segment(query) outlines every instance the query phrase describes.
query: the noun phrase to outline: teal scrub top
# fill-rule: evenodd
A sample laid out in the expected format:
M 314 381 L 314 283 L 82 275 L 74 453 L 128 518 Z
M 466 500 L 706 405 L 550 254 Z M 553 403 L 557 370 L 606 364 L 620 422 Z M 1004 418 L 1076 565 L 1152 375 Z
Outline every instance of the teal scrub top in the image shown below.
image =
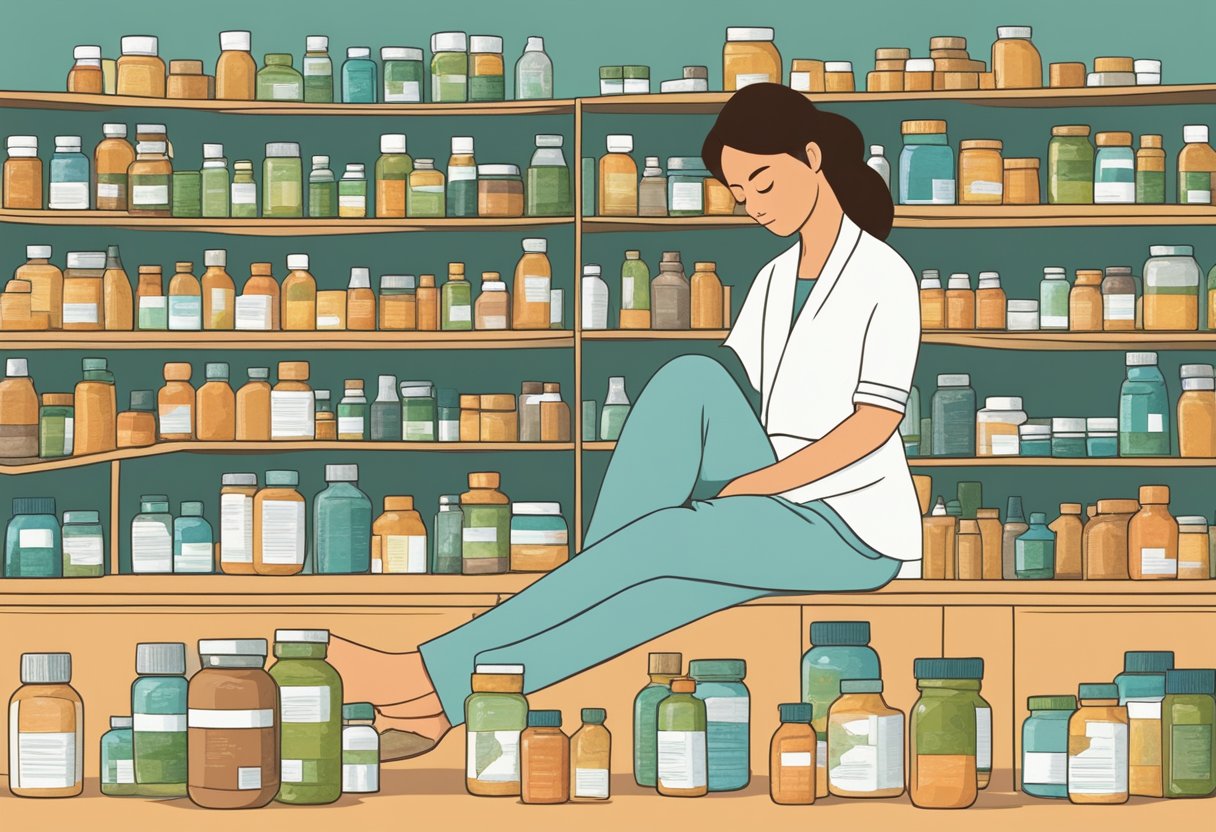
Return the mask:
M 804 279 L 800 278 L 795 281 L 795 293 L 793 305 L 793 314 L 791 317 L 791 331 L 807 301 L 816 283 L 816 279 Z

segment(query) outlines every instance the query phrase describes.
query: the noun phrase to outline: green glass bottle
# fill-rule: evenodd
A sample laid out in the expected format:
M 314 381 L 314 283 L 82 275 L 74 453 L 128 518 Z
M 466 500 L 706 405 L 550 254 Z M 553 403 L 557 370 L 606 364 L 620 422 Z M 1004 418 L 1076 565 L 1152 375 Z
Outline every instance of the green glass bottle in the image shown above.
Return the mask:
M 262 213 L 263 217 L 302 217 L 302 174 L 299 144 L 294 142 L 269 142 L 266 146 L 263 175 Z
M 313 571 L 318 574 L 345 574 L 368 573 L 370 569 L 372 507 L 369 498 L 358 487 L 358 465 L 325 465 L 325 477 L 328 487 L 317 495 L 313 503 L 314 521 L 314 552 Z
M 657 767 L 657 722 L 659 705 L 670 693 L 670 682 L 682 673 L 682 653 L 650 653 L 648 659 L 648 670 L 650 681 L 637 695 L 634 700 L 633 763 L 634 778 L 638 785 L 651 788 L 656 787 Z
M 472 310 L 472 292 L 470 283 L 465 279 L 463 263 L 451 263 L 449 267 L 448 279 L 443 286 L 441 292 L 441 329 L 445 331 L 468 331 L 473 329 Z
M 678 678 L 671 681 L 671 693 L 659 704 L 657 716 L 657 759 L 656 784 L 660 794 L 692 797 L 706 794 L 708 790 L 707 733 L 706 703 L 695 696 L 697 683 L 690 679 Z
M 308 205 L 308 216 L 315 218 L 331 218 L 338 216 L 338 186 L 333 171 L 329 168 L 330 156 L 315 155 L 311 157 L 312 169 L 309 176 Z
M 253 176 L 253 163 L 249 160 L 239 160 L 234 163 L 232 182 L 230 188 L 230 213 L 232 218 L 254 218 L 258 217 L 257 192 L 257 186 Z
M 274 649 L 276 661 L 268 671 L 279 687 L 280 718 L 281 784 L 276 800 L 283 803 L 304 805 L 332 803 L 340 797 L 342 781 L 342 722 L 343 690 L 340 675 L 326 660 L 329 632 L 325 630 L 276 630 Z
M 306 52 L 303 59 L 303 100 L 307 102 L 326 103 L 333 103 L 333 72 L 332 61 L 328 52 L 328 36 L 306 36 Z
M 288 53 L 266 53 L 264 57 L 264 67 L 256 73 L 256 99 L 262 101 L 303 101 L 304 78 L 292 65 L 292 55 Z
M 525 214 L 530 217 L 571 216 L 573 212 L 571 178 L 570 170 L 566 163 L 562 149 L 564 138 L 561 134 L 540 134 L 535 137 L 536 147 L 527 170 L 525 188 Z
M 201 216 L 211 218 L 226 218 L 230 216 L 230 178 L 222 144 L 203 144 L 203 164 L 201 172 Z
M 1206 797 L 1216 792 L 1216 698 L 1216 670 L 1208 669 L 1166 670 L 1166 696 L 1162 705 L 1162 754 L 1164 791 L 1165 797 Z
M 181 643 L 140 643 L 136 649 L 136 670 L 138 675 L 131 688 L 135 777 L 138 793 L 145 796 L 171 797 L 185 795 L 187 788 L 187 699 L 188 683 L 185 677 L 185 645 Z
M 101 794 L 109 796 L 129 796 L 138 794 L 134 779 L 133 766 L 132 733 L 132 719 L 128 716 L 116 716 L 109 718 L 110 729 L 101 737 L 101 765 L 99 783 Z

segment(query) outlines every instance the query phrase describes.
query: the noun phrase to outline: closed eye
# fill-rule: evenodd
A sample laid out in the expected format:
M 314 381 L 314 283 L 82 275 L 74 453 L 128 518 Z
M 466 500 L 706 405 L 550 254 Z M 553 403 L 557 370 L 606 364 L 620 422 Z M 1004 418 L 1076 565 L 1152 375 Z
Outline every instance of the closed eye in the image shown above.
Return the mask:
M 758 188 L 757 191 L 758 194 L 765 194 L 771 191 L 773 187 L 773 183 L 771 181 L 768 185 L 762 188 Z

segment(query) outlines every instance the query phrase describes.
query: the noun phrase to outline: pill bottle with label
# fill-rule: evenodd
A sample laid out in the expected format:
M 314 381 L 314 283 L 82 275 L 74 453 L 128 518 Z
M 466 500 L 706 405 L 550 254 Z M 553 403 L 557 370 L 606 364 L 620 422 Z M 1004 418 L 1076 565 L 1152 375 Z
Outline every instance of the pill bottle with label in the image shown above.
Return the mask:
M 1132 580 L 1151 580 L 1174 579 L 1178 577 L 1178 524 L 1169 511 L 1170 489 L 1162 485 L 1145 485 L 1139 489 L 1140 511 L 1131 519 L 1128 530 L 1129 562 L 1129 575 Z
M 606 712 L 603 708 L 582 708 L 581 713 L 582 726 L 570 737 L 570 763 L 569 778 L 571 799 L 575 801 L 597 801 L 610 799 L 611 734 L 605 726 Z
M 562 717 L 560 710 L 530 710 L 527 715 L 527 726 L 520 738 L 521 799 L 524 804 L 558 804 L 567 802 L 570 797 L 570 781 L 571 767 L 570 740 L 561 729 Z
M 309 363 L 305 361 L 281 361 L 278 365 L 278 381 L 271 392 L 271 440 L 313 440 L 315 433 L 315 401 L 313 392 L 308 383 L 309 375 Z
M 904 790 L 904 713 L 887 705 L 882 695 L 884 685 L 880 679 L 855 679 L 841 681 L 841 696 L 831 706 L 828 718 L 828 761 L 829 793 L 835 796 L 862 798 L 883 798 L 900 796 Z
M 366 794 L 380 792 L 380 782 L 379 735 L 374 726 L 376 714 L 373 705 L 369 703 L 350 703 L 342 705 L 342 778 L 341 789 L 342 793 Z
M 305 557 L 306 513 L 304 497 L 297 490 L 299 479 L 298 472 L 287 470 L 268 470 L 265 475 L 265 486 L 256 493 L 253 504 L 253 535 L 252 539 L 254 571 L 258 574 L 273 575 L 293 575 L 302 571 Z
M 965 808 L 973 804 L 978 794 L 977 766 L 979 714 L 975 701 L 978 683 L 972 680 L 975 664 L 983 664 L 979 659 L 919 658 L 914 660 L 914 671 L 920 696 L 910 713 L 909 793 L 913 804 L 921 808 Z
M 8 710 L 9 762 L 9 790 L 17 797 L 47 798 L 70 797 L 81 794 L 83 786 L 83 701 L 71 684 L 71 656 L 67 653 L 25 653 L 20 660 L 20 686 L 11 697 Z
M 984 408 L 976 413 L 976 456 L 1015 456 L 1019 454 L 1018 428 L 1027 421 L 1027 415 L 1023 407 L 1022 397 L 987 397 Z
M 304 102 L 332 103 L 334 94 L 332 61 L 328 52 L 328 36 L 311 35 L 306 37 L 306 50 L 302 63 L 302 73 L 304 80 Z
M 648 659 L 648 670 L 650 682 L 635 696 L 633 718 L 633 765 L 634 779 L 640 786 L 654 788 L 656 784 L 657 744 L 657 718 L 659 703 L 669 695 L 671 681 L 682 674 L 682 653 L 650 653 Z
M 638 174 L 636 165 L 630 155 L 633 150 L 633 135 L 620 134 L 607 136 L 607 153 L 599 159 L 597 202 L 597 216 L 638 216 Z
M 139 265 L 138 270 L 135 304 L 137 330 L 166 330 L 168 326 L 167 298 L 164 292 L 163 276 L 161 267 L 157 265 Z
M 185 796 L 187 789 L 187 691 L 185 645 L 181 643 L 139 643 L 136 648 L 136 671 L 138 675 L 131 687 L 131 701 L 134 737 L 134 777 L 138 794 L 143 796 L 170 797 Z
M 278 686 L 280 709 L 281 786 L 276 800 L 289 804 L 326 804 L 337 800 L 342 791 L 342 683 L 338 673 L 326 660 L 329 635 L 328 630 L 275 630 L 274 661 L 268 672 Z
M 196 436 L 201 441 L 233 441 L 235 437 L 236 423 L 236 408 L 235 395 L 229 383 L 229 365 L 225 362 L 208 362 L 205 366 L 206 383 L 197 390 L 197 421 Z
M 1207 797 L 1216 792 L 1216 699 L 1216 669 L 1193 669 L 1189 670 L 1170 670 L 1166 672 L 1166 696 L 1162 706 L 1162 749 L 1164 792 L 1166 797 Z
M 242 30 L 220 32 L 221 53 L 216 63 L 215 76 L 215 99 L 250 100 L 255 98 L 257 68 L 251 53 L 251 32 Z
M 173 522 L 173 573 L 201 573 L 208 574 L 215 572 L 214 557 L 214 534 L 211 525 L 203 517 L 203 503 L 196 501 L 182 501 L 179 515 Z
M 414 498 L 410 496 L 385 496 L 383 504 L 383 513 L 373 522 L 371 542 L 371 572 L 389 574 L 423 574 L 427 573 L 427 532 L 421 517 L 414 507 Z
M 460 498 L 463 514 L 462 545 L 463 574 L 480 574 L 503 573 L 509 569 L 511 508 L 509 499 L 500 489 L 500 474 L 496 472 L 475 472 L 468 475 L 468 490 Z
M 280 288 L 272 273 L 272 264 L 265 262 L 250 263 L 250 275 L 243 287 L 241 296 L 236 299 L 234 324 L 236 330 L 263 331 L 278 330 L 280 315 Z
M 543 238 L 525 238 L 522 243 L 523 253 L 515 267 L 511 296 L 513 305 L 511 329 L 550 329 L 550 291 L 552 283 L 552 267 L 547 255 L 547 240 Z
M 661 795 L 679 797 L 698 797 L 708 793 L 707 716 L 705 702 L 696 695 L 698 682 L 687 678 L 676 678 L 670 683 L 671 693 L 659 703 L 657 717 L 657 790 Z
M 771 740 L 769 766 L 770 796 L 773 802 L 782 805 L 812 805 L 816 798 L 815 775 L 815 758 L 817 747 L 816 732 L 811 725 L 812 705 L 805 703 L 784 703 L 779 705 L 780 725 Z
M 1180 368 L 1182 393 L 1177 404 L 1177 417 L 1179 440 L 1179 452 L 1181 457 L 1210 458 L 1216 455 L 1216 388 L 1212 364 L 1183 364 Z
M 1135 457 L 1168 456 L 1171 451 L 1169 399 L 1164 378 L 1158 366 L 1157 354 L 1152 352 L 1129 352 L 1126 356 L 1126 378 L 1120 388 L 1119 440 L 1119 456 Z
M 913 120 L 902 122 L 901 127 L 904 144 L 899 160 L 899 203 L 906 205 L 955 204 L 955 164 L 953 151 L 949 145 L 946 131 L 947 127 L 945 120 Z
M 137 35 L 130 35 L 121 37 L 121 56 L 117 62 L 117 80 L 116 91 L 118 95 L 165 98 L 166 72 L 164 61 L 158 56 L 158 40 L 157 36 Z
M 521 794 L 520 742 L 522 733 L 527 726 L 528 702 L 524 695 L 524 666 L 513 664 L 480 664 L 475 666 L 471 681 L 471 694 L 465 699 L 466 747 L 466 790 L 474 796 L 514 796 Z
M 1068 752 L 1068 722 L 1076 708 L 1076 698 L 1071 695 L 1031 696 L 1028 700 L 1029 715 L 1022 726 L 1021 790 L 1036 797 L 1053 798 L 1064 798 L 1068 797 L 1067 780 Z
M 220 572 L 227 574 L 254 574 L 253 557 L 253 504 L 257 489 L 257 475 L 252 473 L 224 473 L 221 478 L 220 503 L 220 532 L 217 559 Z
M 1178 516 L 1179 533 L 1178 554 L 1178 578 L 1185 580 L 1203 580 L 1210 577 L 1210 547 L 1209 528 L 1206 517 L 1202 515 Z
M 723 89 L 729 93 L 755 83 L 781 83 L 783 78 L 782 59 L 774 43 L 774 29 L 770 27 L 727 27 L 723 54 Z
M 689 674 L 697 683 L 696 697 L 705 703 L 707 732 L 708 784 L 709 791 L 732 791 L 745 788 L 750 779 L 750 698 L 748 690 L 743 681 L 746 671 L 746 665 L 743 659 L 703 659 L 689 661 Z
M 188 795 L 195 804 L 205 808 L 257 808 L 267 805 L 280 790 L 280 762 L 279 699 L 277 683 L 263 668 L 267 652 L 266 639 L 199 640 L 201 669 L 189 679 L 187 706 Z
M 370 499 L 358 487 L 359 466 L 351 464 L 325 465 L 325 480 L 328 486 L 316 496 L 313 502 L 313 571 L 318 574 L 345 574 L 366 573 L 370 572 L 372 511 Z
M 109 370 L 107 359 L 91 357 L 82 359 L 82 380 L 76 384 L 73 396 L 74 416 L 72 443 L 72 452 L 77 455 L 104 452 L 116 448 L 117 411 L 114 374 Z
M 567 525 L 561 513 L 560 502 L 517 502 L 512 505 L 510 572 L 545 572 L 556 568 L 569 560 L 569 549 Z
M 1124 654 L 1124 671 L 1113 679 L 1119 693 L 1118 704 L 1126 706 L 1129 722 L 1128 767 L 1128 786 L 1131 795 L 1163 797 L 1162 752 L 1162 702 L 1166 694 L 1166 673 L 1174 669 L 1174 653 L 1170 651 L 1129 651 Z
M 998 140 L 975 140 L 961 141 L 958 161 L 959 171 L 959 204 L 1001 204 L 1003 193 L 1003 168 L 1002 155 L 1003 143 Z
M 132 740 L 132 718 L 128 716 L 111 716 L 109 723 L 111 729 L 102 735 L 100 743 L 100 765 L 99 790 L 104 796 L 130 796 L 138 794 L 134 776 Z
M 364 441 L 368 433 L 368 409 L 362 379 L 346 379 L 343 398 L 339 402 L 337 408 L 337 440 Z
M 98 511 L 70 510 L 63 513 L 62 541 L 64 577 L 102 577 L 105 573 L 105 542 Z
M 234 325 L 235 290 L 233 280 L 226 270 L 227 251 L 223 249 L 204 250 L 204 263 L 206 267 L 201 279 L 202 307 L 202 327 L 206 330 L 232 330 Z
M 1069 802 L 1079 804 L 1120 804 L 1128 801 L 1128 709 L 1119 704 L 1119 691 L 1117 685 L 1084 683 L 1079 686 L 1079 706 L 1069 720 L 1069 746 L 1067 780 Z
M 132 390 L 129 399 L 129 409 L 118 414 L 116 423 L 117 447 L 121 448 L 132 447 L 146 447 L 156 443 L 157 431 L 155 408 L 156 397 L 152 390 Z
M 1052 127 L 1052 136 L 1048 148 L 1048 159 L 1047 186 L 1049 204 L 1092 204 L 1094 200 L 1094 148 L 1089 139 L 1090 127 L 1085 125 L 1064 125 Z
M 140 510 L 131 521 L 131 572 L 138 574 L 167 574 L 173 572 L 173 518 L 170 512 L 169 501 L 167 495 L 141 495 L 140 500 Z
M 317 298 L 316 281 L 309 271 L 310 260 L 308 254 L 288 254 L 287 259 L 288 273 L 281 286 L 281 318 L 283 330 L 313 330 L 317 328 Z
M 128 169 L 135 160 L 135 152 L 127 137 L 127 125 L 120 123 L 103 124 L 103 140 L 95 147 L 93 159 L 94 184 L 93 205 L 98 210 L 126 211 L 128 206 Z
M 195 391 L 190 382 L 192 367 L 188 362 L 169 362 L 163 366 L 163 376 L 166 383 L 157 393 L 159 434 L 160 441 L 189 441 L 194 439 L 195 411 Z
M 1212 176 L 1216 169 L 1216 153 L 1209 143 L 1209 129 L 1207 125 L 1184 125 L 1183 130 L 1184 145 L 1177 156 L 1178 182 L 1177 200 L 1179 204 L 1198 204 L 1207 205 L 1212 203 Z

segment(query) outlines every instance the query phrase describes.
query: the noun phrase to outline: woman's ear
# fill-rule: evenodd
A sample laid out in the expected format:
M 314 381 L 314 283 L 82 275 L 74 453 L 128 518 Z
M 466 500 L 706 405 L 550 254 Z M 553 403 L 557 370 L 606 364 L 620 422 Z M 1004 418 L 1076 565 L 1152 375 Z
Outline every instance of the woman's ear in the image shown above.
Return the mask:
M 819 145 L 815 142 L 810 142 L 805 146 L 805 150 L 809 167 L 816 173 L 820 172 L 822 164 L 822 153 Z

